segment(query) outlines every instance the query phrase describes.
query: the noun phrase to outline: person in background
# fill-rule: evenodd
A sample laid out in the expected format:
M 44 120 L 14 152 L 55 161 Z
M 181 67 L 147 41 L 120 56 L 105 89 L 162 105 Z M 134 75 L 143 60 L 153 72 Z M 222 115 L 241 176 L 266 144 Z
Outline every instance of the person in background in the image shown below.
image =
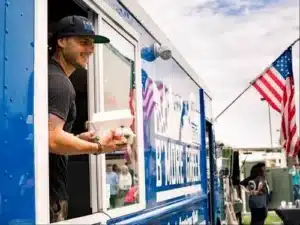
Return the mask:
M 110 186 L 110 208 L 115 208 L 116 206 L 116 200 L 118 191 L 118 187 L 119 179 L 117 173 L 113 171 L 111 163 L 107 165 L 106 177 L 106 181 Z
M 299 169 L 297 164 L 294 164 L 290 170 L 289 172 L 292 176 L 293 195 L 294 201 L 298 200 L 299 198 L 300 200 L 300 176 Z
M 115 172 L 118 176 L 121 171 L 120 170 L 120 169 L 117 164 L 113 164 L 112 167 L 113 172 Z
M 121 173 L 119 175 L 119 193 L 118 195 L 119 205 L 123 206 L 124 204 L 124 198 L 126 195 L 128 191 L 132 185 L 132 179 L 133 179 L 131 175 L 127 166 L 125 165 L 124 164 L 121 168 Z
M 129 169 L 129 173 L 130 173 L 132 178 L 134 177 L 135 172 L 132 168 L 132 164 L 131 163 L 127 161 L 125 164 L 128 168 Z M 132 179 L 132 184 L 130 185 L 133 186 L 134 184 L 134 179 Z
M 139 193 L 138 188 L 139 188 L 137 175 L 135 173 L 134 178 L 134 185 L 131 187 L 130 188 L 127 193 L 124 199 L 124 205 L 128 205 L 136 203 L 138 200 Z
M 251 170 L 250 176 L 241 182 L 242 187 L 243 186 L 247 188 L 242 188 L 249 194 L 249 198 L 248 202 L 251 213 L 251 225 L 264 225 L 264 223 L 267 217 L 268 213 L 268 189 L 266 181 L 266 175 L 265 164 L 263 163 L 259 163 L 255 165 L 254 165 Z
M 252 166 L 252 167 L 250 171 L 250 175 L 242 181 L 240 183 L 242 188 L 245 192 L 249 193 L 248 184 L 250 180 L 254 180 L 256 178 L 257 174 L 257 165 L 256 165 Z

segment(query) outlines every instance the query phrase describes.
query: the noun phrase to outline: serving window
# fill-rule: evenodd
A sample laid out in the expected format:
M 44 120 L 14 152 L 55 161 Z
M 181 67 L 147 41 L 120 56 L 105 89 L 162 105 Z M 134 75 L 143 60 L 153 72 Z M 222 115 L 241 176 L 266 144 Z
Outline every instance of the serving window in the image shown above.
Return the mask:
M 111 218 L 129 214 L 145 208 L 145 193 L 144 180 L 143 129 L 142 91 L 139 42 L 137 33 L 103 2 L 96 6 L 88 0 L 66 0 L 66 7 L 61 7 L 59 0 L 48 0 L 48 12 L 49 34 L 51 35 L 53 23 L 68 15 L 81 15 L 89 18 L 93 23 L 96 32 L 109 38 L 110 44 L 95 44 L 95 51 L 89 61 L 87 68 L 77 69 L 70 77 L 76 92 L 77 117 L 73 127 L 72 133 L 77 134 L 90 129 L 100 129 L 96 126 L 86 127 L 86 122 L 99 113 L 117 110 L 129 110 L 134 117 L 131 128 L 137 136 L 135 142 L 130 146 L 110 154 L 74 156 L 69 156 L 68 171 L 68 193 L 69 197 L 68 206 L 69 211 L 67 221 L 58 223 L 74 223 L 91 224 L 107 220 L 107 215 Z M 45 208 L 41 211 L 50 212 L 49 205 L 46 200 Z M 45 196 L 49 194 L 48 190 L 43 190 Z

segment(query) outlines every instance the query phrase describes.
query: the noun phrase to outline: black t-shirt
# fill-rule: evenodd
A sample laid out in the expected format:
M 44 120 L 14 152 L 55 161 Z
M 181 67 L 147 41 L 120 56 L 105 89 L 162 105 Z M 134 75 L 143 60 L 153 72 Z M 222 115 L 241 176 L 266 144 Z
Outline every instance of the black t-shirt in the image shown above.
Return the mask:
M 65 121 L 64 131 L 71 132 L 73 123 L 76 117 L 76 109 L 75 100 L 76 94 L 73 86 L 71 82 L 64 72 L 60 65 L 56 61 L 51 59 L 48 66 L 48 102 L 49 114 L 53 114 L 57 116 Z M 67 189 L 67 164 L 68 160 L 67 156 L 53 154 L 51 153 L 49 154 L 50 192 L 50 198 L 56 200 L 68 200 Z

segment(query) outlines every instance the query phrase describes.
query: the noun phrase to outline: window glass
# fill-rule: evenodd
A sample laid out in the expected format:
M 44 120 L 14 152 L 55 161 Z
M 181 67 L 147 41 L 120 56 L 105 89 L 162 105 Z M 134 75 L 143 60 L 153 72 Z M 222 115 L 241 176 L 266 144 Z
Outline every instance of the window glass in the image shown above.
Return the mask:
M 103 54 L 104 62 L 103 66 L 104 72 L 104 111 L 108 111 L 124 109 L 129 109 L 129 97 L 131 85 L 131 77 L 134 72 L 132 68 L 134 64 L 134 62 L 128 58 L 124 56 L 115 48 L 109 44 L 103 47 Z
M 103 75 L 104 111 L 108 111 L 124 109 L 129 109 L 134 116 L 136 111 L 135 106 L 135 65 L 134 58 L 135 52 L 134 46 L 112 28 L 108 25 L 104 25 L 104 33 L 110 38 L 111 42 L 103 46 Z M 112 209 L 134 204 L 139 202 L 138 183 L 137 157 L 136 150 L 136 142 L 132 145 L 124 149 L 121 149 L 112 154 L 106 154 L 106 188 L 108 208 Z M 135 120 L 130 128 L 136 133 Z
M 122 55 L 131 60 L 134 61 L 135 55 L 135 50 L 134 52 L 135 47 L 116 30 L 114 28 L 104 21 L 103 20 L 103 24 L 102 31 L 104 35 L 104 36 L 109 37 L 110 41 L 110 45 L 111 43 L 118 51 L 122 53 Z

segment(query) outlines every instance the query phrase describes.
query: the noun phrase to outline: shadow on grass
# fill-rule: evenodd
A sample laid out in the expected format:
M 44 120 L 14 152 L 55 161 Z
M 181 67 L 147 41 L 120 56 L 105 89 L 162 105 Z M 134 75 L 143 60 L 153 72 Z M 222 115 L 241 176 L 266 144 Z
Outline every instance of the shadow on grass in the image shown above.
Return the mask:
M 277 215 L 274 211 L 269 211 L 268 214 L 268 216 L 265 222 L 265 225 L 279 225 L 283 222 L 282 221 Z M 243 225 L 250 225 L 251 215 L 249 214 L 245 214 L 247 215 L 243 215 L 242 221 L 243 219 Z

